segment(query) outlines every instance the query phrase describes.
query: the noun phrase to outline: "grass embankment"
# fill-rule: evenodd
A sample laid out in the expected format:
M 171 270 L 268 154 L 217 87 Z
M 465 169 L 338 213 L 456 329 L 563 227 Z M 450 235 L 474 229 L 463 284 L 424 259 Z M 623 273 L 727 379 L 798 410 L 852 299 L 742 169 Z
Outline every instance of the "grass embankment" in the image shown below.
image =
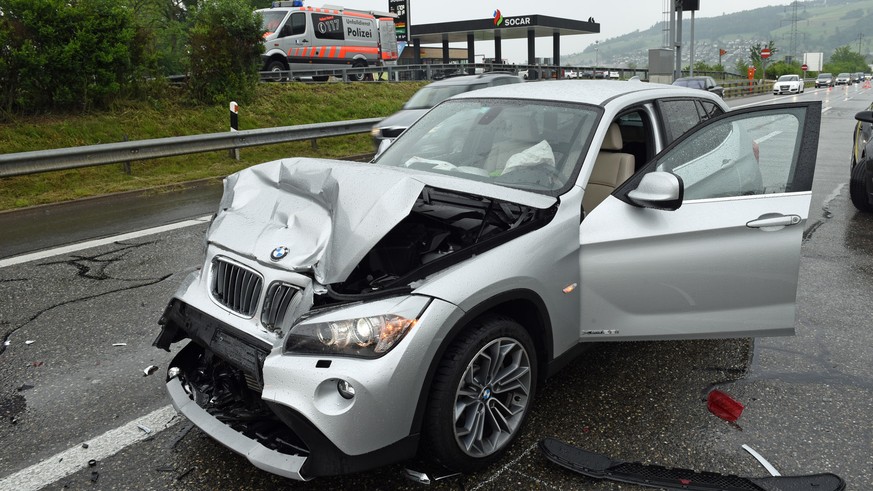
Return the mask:
M 0 210 L 5 210 L 117 192 L 142 189 L 212 177 L 222 177 L 254 164 L 291 156 L 341 157 L 372 152 L 372 142 L 368 134 L 318 140 L 318 150 L 313 149 L 309 141 L 243 148 L 240 162 L 229 158 L 227 151 L 194 154 L 170 158 L 131 162 L 131 175 L 124 173 L 122 163 L 22 176 L 0 178 Z M 229 121 L 227 105 L 215 106 L 194 105 L 183 96 L 170 89 L 160 100 L 120 102 L 109 110 L 79 115 L 73 114 L 21 117 L 0 124 L 0 154 L 116 142 L 228 131 Z M 256 102 L 240 107 L 239 124 L 240 130 L 388 116 L 397 110 L 423 83 L 404 83 L 260 84 Z

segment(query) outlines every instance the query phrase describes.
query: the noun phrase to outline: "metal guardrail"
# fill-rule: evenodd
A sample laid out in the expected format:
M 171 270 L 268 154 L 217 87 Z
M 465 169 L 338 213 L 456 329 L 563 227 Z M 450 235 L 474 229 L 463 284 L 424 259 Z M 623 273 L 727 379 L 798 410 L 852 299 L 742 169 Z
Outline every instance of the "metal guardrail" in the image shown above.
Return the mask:
M 530 80 L 561 78 L 609 78 L 609 72 L 617 73 L 622 80 L 635 75 L 645 79 L 648 73 L 648 69 L 610 68 L 587 66 L 569 66 L 485 63 L 451 63 L 447 64 L 391 65 L 354 68 L 349 67 L 334 69 L 307 68 L 273 72 L 265 71 L 260 73 L 260 80 L 265 81 L 279 81 L 283 82 L 313 78 L 326 79 L 331 76 L 341 81 L 348 81 L 356 76 L 378 81 L 436 80 L 450 76 L 488 72 L 500 72 L 516 74 L 527 74 Z M 569 72 L 576 73 L 576 77 L 564 76 Z
M 369 118 L 356 120 L 226 132 L 133 141 L 7 154 L 0 154 L 0 177 L 5 177 L 109 164 L 176 156 L 197 153 L 322 138 L 366 133 L 382 118 Z

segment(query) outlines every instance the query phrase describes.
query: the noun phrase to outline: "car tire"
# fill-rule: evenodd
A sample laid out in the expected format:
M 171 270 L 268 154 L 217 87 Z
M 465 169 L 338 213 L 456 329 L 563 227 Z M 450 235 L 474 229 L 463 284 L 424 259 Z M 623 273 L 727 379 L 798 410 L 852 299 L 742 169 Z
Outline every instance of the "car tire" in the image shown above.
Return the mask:
M 873 206 L 870 202 L 867 190 L 866 181 L 871 178 L 866 175 L 866 161 L 862 160 L 861 162 L 857 163 L 852 167 L 851 172 L 849 189 L 851 201 L 856 208 L 860 211 L 869 213 L 873 211 Z
M 425 421 L 423 456 L 428 459 L 457 472 L 476 471 L 497 460 L 518 436 L 532 406 L 537 380 L 537 358 L 533 343 L 527 331 L 517 322 L 509 318 L 498 316 L 489 316 L 476 321 L 449 346 L 441 360 L 433 380 Z M 489 365 L 496 358 L 497 365 Z
M 271 76 L 271 80 L 278 81 L 282 81 L 286 80 L 286 77 L 282 76 L 280 72 L 290 70 L 282 61 L 274 60 L 269 62 L 266 68 L 266 71 L 275 72 L 275 75 Z
M 346 77 L 350 81 L 364 81 L 366 77 L 366 74 L 360 73 L 360 74 L 356 73 L 354 74 L 350 74 Z M 363 60 L 357 60 L 352 63 L 352 68 L 367 68 L 367 62 Z

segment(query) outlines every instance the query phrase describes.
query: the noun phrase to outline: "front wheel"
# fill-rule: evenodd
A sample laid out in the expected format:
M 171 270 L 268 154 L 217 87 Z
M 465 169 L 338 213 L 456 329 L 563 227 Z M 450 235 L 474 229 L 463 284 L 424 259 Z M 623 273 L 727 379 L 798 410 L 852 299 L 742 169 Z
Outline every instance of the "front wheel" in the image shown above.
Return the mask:
M 282 72 L 290 70 L 283 62 L 276 60 L 272 60 L 267 66 L 265 70 L 271 72 L 271 79 L 275 81 L 283 81 L 287 78 L 282 75 Z
M 458 338 L 446 351 L 435 376 L 427 411 L 425 433 L 426 456 L 448 468 L 462 472 L 475 471 L 498 459 L 518 436 L 532 405 L 536 387 L 536 355 L 531 338 L 525 329 L 512 319 L 494 316 L 481 319 Z
M 873 211 L 873 206 L 870 202 L 870 197 L 867 188 L 867 182 L 871 177 L 867 176 L 866 167 L 866 161 L 862 160 L 854 165 L 851 171 L 849 191 L 851 200 L 854 206 L 860 211 L 869 213 Z

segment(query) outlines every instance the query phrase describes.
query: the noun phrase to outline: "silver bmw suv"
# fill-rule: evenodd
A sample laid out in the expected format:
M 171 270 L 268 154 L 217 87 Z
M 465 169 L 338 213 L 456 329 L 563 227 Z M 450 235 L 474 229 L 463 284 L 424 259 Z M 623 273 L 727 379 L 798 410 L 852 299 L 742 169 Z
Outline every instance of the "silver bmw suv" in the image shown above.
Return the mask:
M 370 164 L 296 158 L 260 164 L 228 177 L 219 209 L 206 233 L 204 265 L 181 284 L 160 320 L 159 349 L 183 342 L 167 373 L 167 385 L 175 407 L 204 431 L 263 470 L 300 480 L 359 471 L 419 456 L 458 471 L 472 471 L 499 459 L 522 430 L 542 381 L 596 342 L 792 334 L 802 231 L 808 215 L 820 120 L 820 102 L 772 105 L 729 112 L 722 99 L 705 91 L 638 82 L 559 81 L 511 85 L 462 94 L 435 106 Z

